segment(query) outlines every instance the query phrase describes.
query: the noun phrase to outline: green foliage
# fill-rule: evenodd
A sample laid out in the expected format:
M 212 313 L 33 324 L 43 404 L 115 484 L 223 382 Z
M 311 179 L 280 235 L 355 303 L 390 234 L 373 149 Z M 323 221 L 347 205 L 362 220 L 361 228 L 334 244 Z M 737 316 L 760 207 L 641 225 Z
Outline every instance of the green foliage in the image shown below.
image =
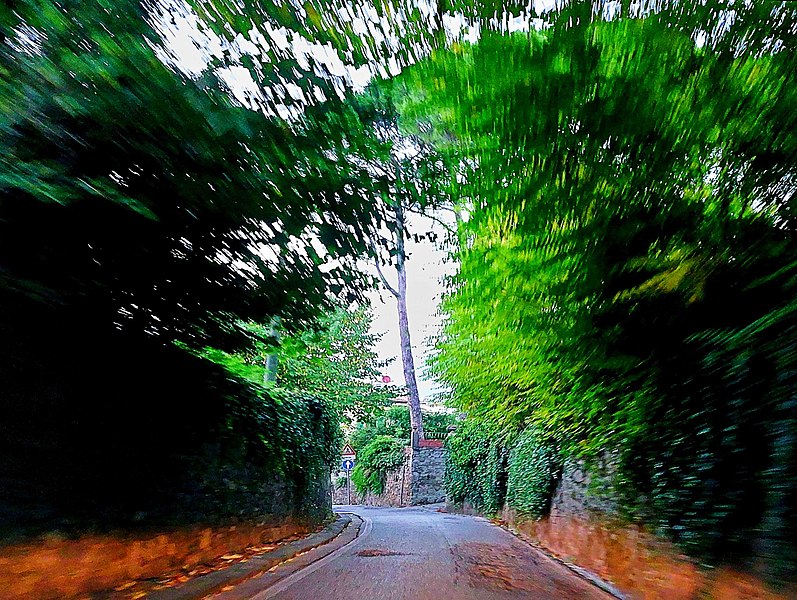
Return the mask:
M 366 447 L 376 436 L 387 436 L 403 440 L 408 444 L 410 439 L 410 427 L 408 406 L 391 406 L 383 412 L 376 414 L 372 421 L 359 421 L 348 436 L 348 441 L 356 451 Z
M 441 13 L 430 19 L 412 2 L 374 2 L 368 5 L 368 13 L 351 12 L 349 6 L 336 0 L 311 0 L 303 4 L 301 10 L 289 9 L 276 0 L 245 0 L 234 5 L 225 0 L 189 0 L 189 4 L 196 12 L 205 27 L 231 45 L 242 40 L 257 44 L 262 35 L 256 33 L 270 30 L 285 31 L 288 39 L 303 40 L 300 46 L 316 44 L 332 52 L 341 64 L 352 67 L 368 67 L 375 73 L 385 76 L 399 65 L 404 66 L 416 62 L 444 38 L 442 16 L 445 12 L 462 10 L 458 3 L 446 7 L 440 6 Z M 305 55 L 303 61 L 289 48 L 267 46 L 266 51 L 269 60 L 284 62 L 297 70 L 314 57 Z M 320 67 L 315 71 L 306 67 L 306 74 L 296 82 L 307 96 L 312 96 L 312 84 L 318 84 Z M 257 61 L 235 61 L 236 57 L 225 54 L 220 63 L 225 66 L 239 66 L 241 62 L 256 76 L 260 74 Z M 370 18 L 375 27 L 358 27 L 352 19 L 355 15 Z M 329 68 L 328 64 L 322 63 L 318 66 Z
M 560 460 L 555 449 L 541 439 L 537 432 L 529 428 L 520 435 L 510 451 L 508 462 L 508 472 L 506 501 L 508 506 L 517 510 L 519 514 L 537 519 L 548 511 L 557 478 L 561 470 Z
M 551 444 L 546 442 L 536 430 L 529 428 L 514 436 L 503 435 L 473 419 L 465 419 L 447 442 L 446 492 L 455 503 L 467 502 L 477 510 L 487 514 L 498 513 L 505 504 L 514 509 L 523 517 L 538 518 L 548 510 L 556 482 L 561 470 L 561 458 Z
M 477 45 L 456 44 L 401 75 L 405 96 L 396 102 L 407 124 L 451 155 L 457 184 L 455 201 L 468 217 L 459 221 L 459 268 L 443 306 L 447 321 L 432 361 L 432 371 L 450 387 L 453 404 L 488 431 L 505 432 L 529 427 L 572 454 L 617 453 L 628 506 L 694 553 L 710 560 L 743 560 L 760 551 L 770 563 L 795 564 L 797 461 L 794 396 L 793 296 L 797 247 L 793 230 L 797 150 L 797 58 L 793 44 L 797 12 L 785 2 L 769 5 L 723 28 L 718 25 L 719 3 L 708 2 L 692 13 L 664 8 L 641 17 L 601 21 L 577 2 L 549 15 L 552 27 L 544 31 L 510 35 L 483 32 Z M 472 439 L 459 432 L 452 441 L 451 492 L 457 498 L 473 497 L 483 507 L 495 507 L 493 453 L 503 437 L 474 426 Z M 711 32 L 700 47 L 693 40 L 692 31 Z
M 409 410 L 407 406 L 392 406 L 385 411 L 376 413 L 371 421 L 358 422 L 348 437 L 349 442 L 355 450 L 366 447 L 376 436 L 388 436 L 400 439 L 409 445 L 411 437 L 411 430 Z M 447 434 L 449 426 L 454 424 L 456 420 L 454 415 L 449 412 L 423 412 L 424 429 L 426 434 Z
M 318 319 L 316 328 L 307 330 L 283 339 L 278 350 L 279 362 L 278 386 L 306 391 L 324 399 L 347 422 L 372 418 L 383 410 L 398 393 L 395 387 L 377 382 L 387 363 L 379 359 L 374 349 L 380 337 L 369 332 L 369 327 L 373 317 L 370 309 L 362 307 L 353 310 L 340 307 Z
M 338 415 L 341 422 L 350 422 L 356 419 L 371 419 L 378 415 L 397 393 L 396 387 L 376 383 L 385 363 L 379 360 L 374 348 L 379 338 L 368 331 L 372 316 L 370 310 L 365 307 L 350 310 L 339 307 L 318 317 L 312 327 L 284 336 L 278 344 L 272 339 L 269 327 L 255 323 L 245 323 L 240 328 L 255 340 L 247 351 L 233 353 L 207 347 L 201 354 L 208 359 L 224 366 L 233 374 L 257 384 L 263 384 L 266 358 L 271 351 L 278 354 L 278 374 L 276 384 L 278 388 L 310 394 L 322 400 Z
M 447 496 L 457 503 L 467 501 L 478 511 L 488 514 L 496 513 L 502 509 L 506 495 L 506 467 L 507 449 L 488 428 L 474 420 L 465 420 L 447 441 L 447 458 L 445 482 Z
M 383 492 L 386 474 L 402 465 L 404 460 L 406 443 L 402 440 L 383 435 L 379 435 L 372 439 L 362 450 L 358 451 L 357 463 L 351 475 L 352 481 L 358 493 L 362 494 L 371 493 L 379 495 Z
M 0 25 L 10 43 L 0 46 L 0 194 L 3 214 L 0 220 L 0 288 L 18 302 L 45 302 L 69 309 L 86 321 L 85 327 L 119 329 L 199 348 L 208 345 L 225 348 L 248 339 L 236 326 L 240 319 L 266 322 L 277 313 L 297 329 L 335 296 L 352 294 L 364 282 L 353 266 L 353 256 L 363 253 L 380 217 L 373 202 L 374 180 L 359 160 L 379 154 L 379 145 L 367 132 L 354 103 L 332 95 L 323 107 L 307 106 L 300 122 L 291 122 L 238 106 L 212 74 L 193 81 L 171 70 L 158 56 L 164 42 L 148 22 L 154 17 L 139 1 L 123 0 L 105 5 L 22 0 Z M 289 69 L 280 75 L 286 83 L 297 76 Z
M 797 422 L 791 409 L 797 353 L 791 341 L 795 332 L 794 270 L 791 265 L 773 276 L 756 277 L 770 268 L 767 256 L 752 259 L 744 293 L 736 296 L 737 306 L 745 306 L 746 318 L 737 320 L 738 326 L 705 330 L 704 323 L 716 322 L 722 300 L 706 298 L 679 331 L 671 321 L 672 333 L 680 336 L 677 355 L 664 353 L 644 414 L 626 440 L 619 465 L 630 504 L 695 554 L 717 555 L 719 539 L 725 546 L 722 551 L 744 557 L 749 551 L 749 532 L 759 530 L 758 539 L 775 569 L 787 569 L 797 559 L 789 525 L 784 524 L 797 506 L 794 488 L 797 478 L 797 450 L 792 440 Z M 645 503 L 638 502 L 639 490 L 648 497 Z M 734 280 L 739 277 L 740 269 L 733 269 Z
M 227 418 L 225 430 L 219 435 L 235 449 L 239 468 L 261 467 L 269 478 L 278 478 L 290 483 L 297 515 L 323 515 L 328 510 L 325 500 L 314 494 L 317 482 L 327 477 L 337 459 L 341 438 L 337 415 L 322 401 L 308 394 L 275 389 L 265 390 L 260 386 L 251 385 L 249 396 L 235 402 Z
M 268 426 L 273 439 L 258 433 L 267 448 L 273 445 L 281 450 L 273 467 L 281 471 L 294 466 L 286 476 L 309 484 L 311 477 L 322 478 L 336 459 L 341 440 L 341 422 L 357 417 L 366 418 L 382 413 L 382 407 L 397 393 L 392 388 L 374 384 L 380 372 L 380 364 L 373 348 L 377 338 L 368 332 L 370 313 L 365 307 L 352 311 L 340 308 L 317 319 L 316 327 L 287 336 L 275 347 L 269 335 L 269 328 L 258 324 L 248 324 L 243 328 L 257 340 L 249 352 L 230 353 L 208 348 L 202 353 L 204 357 L 225 367 L 231 374 L 245 379 L 266 398 L 277 398 L 277 427 Z M 378 489 L 383 476 L 382 462 L 388 458 L 380 454 L 381 446 L 368 452 L 365 443 L 360 447 L 366 456 L 374 455 L 368 470 L 355 472 L 352 479 L 368 489 Z M 319 432 L 306 428 L 307 410 L 301 399 L 314 401 L 314 409 L 324 415 L 324 423 L 335 430 L 319 437 Z M 279 373 L 276 385 L 264 383 L 266 354 L 276 350 L 279 354 Z M 267 426 L 254 412 L 241 422 L 256 429 Z M 322 450 L 322 455 L 311 454 Z

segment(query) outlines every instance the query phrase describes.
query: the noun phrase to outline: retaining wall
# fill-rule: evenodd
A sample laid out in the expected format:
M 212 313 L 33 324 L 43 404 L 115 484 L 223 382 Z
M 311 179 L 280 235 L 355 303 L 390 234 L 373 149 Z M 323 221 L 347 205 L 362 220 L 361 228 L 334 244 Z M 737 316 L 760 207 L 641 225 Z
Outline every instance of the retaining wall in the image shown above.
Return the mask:
M 754 574 L 728 568 L 708 569 L 681 553 L 675 545 L 652 534 L 639 525 L 629 524 L 619 519 L 608 483 L 611 479 L 611 461 L 607 460 L 599 469 L 604 475 L 590 475 L 582 462 L 572 461 L 566 464 L 554 495 L 549 516 L 536 521 L 519 519 L 513 510 L 505 508 L 501 517 L 506 523 L 554 555 L 593 572 L 613 584 L 630 600 L 689 600 L 700 598 L 723 600 L 779 600 L 797 597 L 797 588 L 775 590 Z
M 411 488 L 409 504 L 418 505 L 436 503 L 445 501 L 445 491 L 444 486 L 446 450 L 442 447 L 421 447 L 413 450 L 411 454 Z

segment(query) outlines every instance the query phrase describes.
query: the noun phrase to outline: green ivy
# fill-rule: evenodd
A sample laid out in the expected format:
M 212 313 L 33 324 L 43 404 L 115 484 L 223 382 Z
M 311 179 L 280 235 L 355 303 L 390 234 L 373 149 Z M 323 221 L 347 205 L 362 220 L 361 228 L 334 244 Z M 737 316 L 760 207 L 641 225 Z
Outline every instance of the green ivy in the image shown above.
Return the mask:
M 445 484 L 448 496 L 456 503 L 468 502 L 474 509 L 486 514 L 498 513 L 505 504 L 517 510 L 521 515 L 537 518 L 544 514 L 549 507 L 555 484 L 561 470 L 559 455 L 552 445 L 546 442 L 536 429 L 528 428 L 518 435 L 506 436 L 475 419 L 467 419 L 447 441 L 448 452 Z
M 446 440 L 448 449 L 445 482 L 447 496 L 457 503 L 468 502 L 477 510 L 487 514 L 501 511 L 506 494 L 506 449 L 486 427 L 480 423 L 467 420 Z
M 405 456 L 405 444 L 403 440 L 387 436 L 377 436 L 366 446 L 360 452 L 358 456 L 358 462 L 352 473 L 352 480 L 358 493 L 363 494 L 370 492 L 378 495 L 384 491 L 385 478 L 387 473 L 398 468 L 403 464 Z
M 255 469 L 262 473 L 261 479 L 280 479 L 290 483 L 296 513 L 301 516 L 319 516 L 327 512 L 326 500 L 320 494 L 317 482 L 327 477 L 337 456 L 341 441 L 340 429 L 336 412 L 321 400 L 309 394 L 276 389 L 267 390 L 261 386 L 239 381 L 242 392 L 231 398 L 225 426 L 219 434 L 220 442 L 225 449 L 226 461 L 238 469 Z
M 523 515 L 538 519 L 548 511 L 558 475 L 562 469 L 558 454 L 550 444 L 545 443 L 534 429 L 528 428 L 520 436 L 510 452 L 507 487 L 507 504 Z

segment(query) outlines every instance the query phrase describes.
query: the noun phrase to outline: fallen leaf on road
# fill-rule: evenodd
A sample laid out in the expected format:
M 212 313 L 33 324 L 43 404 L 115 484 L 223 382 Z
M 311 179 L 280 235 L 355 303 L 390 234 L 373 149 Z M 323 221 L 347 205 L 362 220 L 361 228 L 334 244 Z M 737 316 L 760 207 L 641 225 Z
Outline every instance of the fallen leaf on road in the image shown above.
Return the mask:
M 113 588 L 115 592 L 116 591 L 123 591 L 132 587 L 136 585 L 137 581 L 131 581 Z

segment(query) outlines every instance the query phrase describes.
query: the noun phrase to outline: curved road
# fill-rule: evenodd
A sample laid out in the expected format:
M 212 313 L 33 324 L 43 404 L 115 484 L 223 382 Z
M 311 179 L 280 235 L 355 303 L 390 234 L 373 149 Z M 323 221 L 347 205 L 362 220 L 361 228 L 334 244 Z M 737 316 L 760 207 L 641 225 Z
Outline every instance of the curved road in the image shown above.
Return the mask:
M 423 508 L 384 508 L 353 506 L 336 508 L 336 512 L 352 512 L 364 519 L 359 537 L 351 543 L 302 569 L 297 570 L 275 585 L 268 587 L 273 578 L 264 578 L 260 588 L 258 580 L 252 580 L 217 597 L 285 600 L 502 600 L 535 599 L 570 600 L 576 599 L 609 600 L 613 597 L 575 575 L 566 568 L 484 519 L 438 512 Z M 302 562 L 310 562 L 311 556 L 306 556 Z

